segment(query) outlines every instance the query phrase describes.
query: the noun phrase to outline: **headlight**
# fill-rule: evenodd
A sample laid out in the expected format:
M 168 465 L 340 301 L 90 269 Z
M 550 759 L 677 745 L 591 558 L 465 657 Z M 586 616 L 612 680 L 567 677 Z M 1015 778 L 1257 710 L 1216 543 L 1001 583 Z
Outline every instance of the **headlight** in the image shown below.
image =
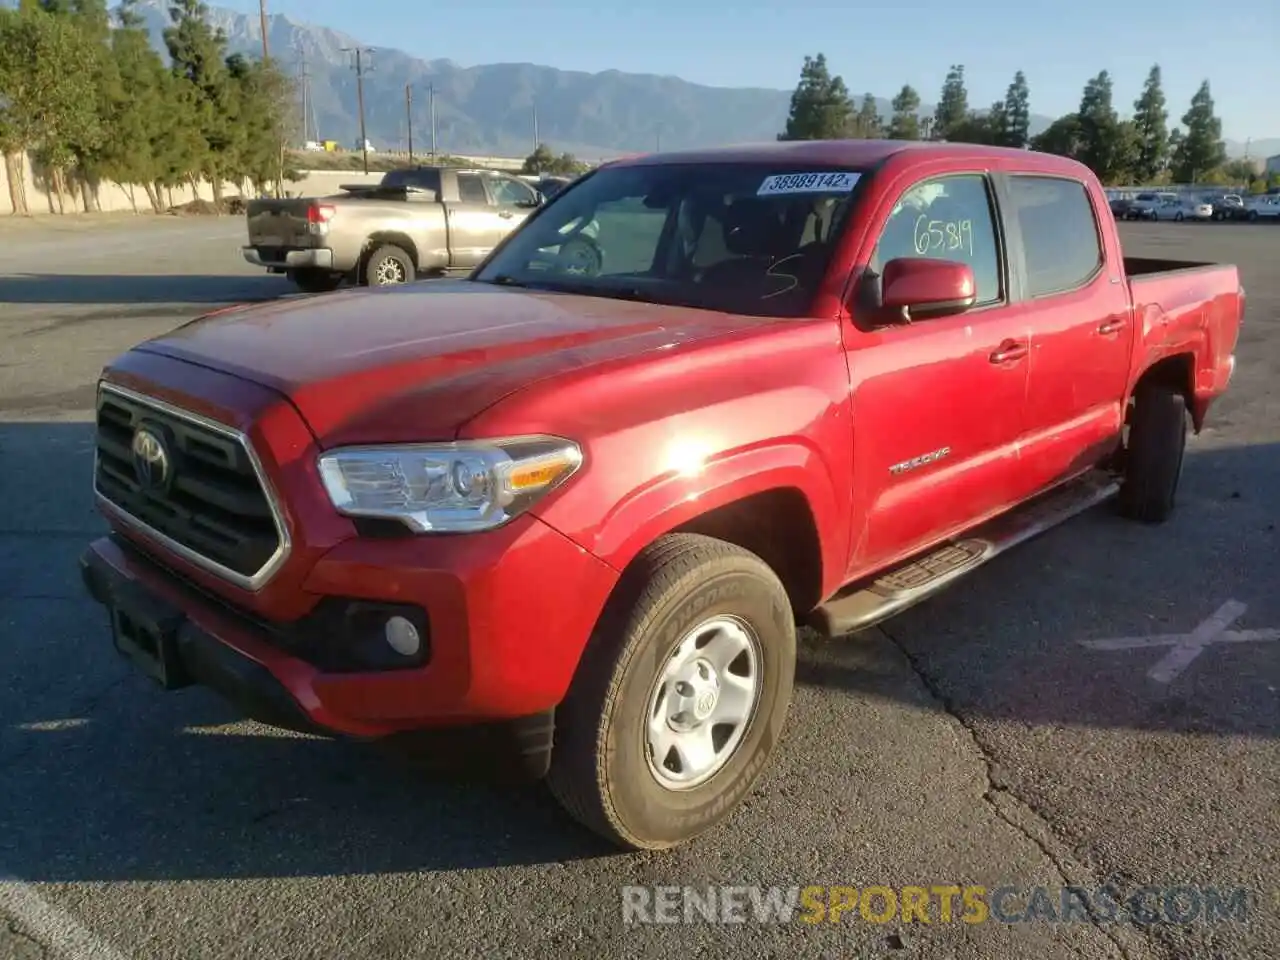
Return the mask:
M 482 531 L 498 527 L 520 514 L 572 476 L 584 462 L 579 445 L 560 438 L 541 436 L 451 443 L 354 447 L 337 449 L 321 456 L 318 465 L 322 482 L 335 509 L 348 516 L 398 520 L 417 533 Z

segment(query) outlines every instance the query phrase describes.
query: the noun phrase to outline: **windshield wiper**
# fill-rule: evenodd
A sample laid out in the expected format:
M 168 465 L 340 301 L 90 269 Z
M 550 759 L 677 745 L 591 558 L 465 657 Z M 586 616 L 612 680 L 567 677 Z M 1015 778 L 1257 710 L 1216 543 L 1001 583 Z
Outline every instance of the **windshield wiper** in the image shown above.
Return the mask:
M 499 274 L 488 281 L 484 281 L 497 285 L 517 287 L 527 287 L 529 285 L 509 275 L 503 274 Z

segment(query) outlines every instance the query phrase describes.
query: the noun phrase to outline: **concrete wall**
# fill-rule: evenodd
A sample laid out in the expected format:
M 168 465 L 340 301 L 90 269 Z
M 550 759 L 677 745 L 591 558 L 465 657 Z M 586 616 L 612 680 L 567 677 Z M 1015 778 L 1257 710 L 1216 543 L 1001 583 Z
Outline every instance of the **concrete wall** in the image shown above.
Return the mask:
M 101 212 L 128 212 L 134 209 L 135 200 L 138 212 L 149 213 L 153 210 L 142 187 L 121 185 L 104 181 L 97 190 L 97 201 Z M 59 213 L 55 191 L 41 179 L 34 176 L 29 161 L 24 166 L 25 193 L 30 214 L 38 216 Z M 211 185 L 201 182 L 198 192 L 187 186 L 172 189 L 172 200 L 175 205 L 187 203 L 195 199 L 212 200 Z M 6 165 L 0 161 L 0 216 L 13 213 Z M 85 200 L 80 189 L 74 187 L 64 195 L 66 213 L 86 212 Z M 242 191 L 234 184 L 229 183 L 224 186 L 224 196 L 234 196 Z
M 295 196 L 325 196 L 337 193 L 342 184 L 377 183 L 383 175 L 381 171 L 370 172 L 321 170 L 317 171 L 304 171 L 301 181 L 285 184 L 286 195 Z M 129 197 L 132 192 L 140 212 L 149 213 L 151 208 L 144 189 L 138 185 L 131 188 L 113 183 L 102 183 L 98 191 L 98 202 L 103 212 L 128 212 L 134 209 Z M 27 203 L 32 215 L 48 215 L 58 212 L 56 197 L 50 187 L 33 176 L 30 163 L 24 165 Z M 184 204 L 197 198 L 211 201 L 212 192 L 208 183 L 201 183 L 198 193 L 187 187 L 173 189 L 173 204 Z M 0 162 L 0 216 L 13 213 L 5 166 Z M 66 196 L 66 212 L 85 212 L 84 200 L 78 190 Z M 228 183 L 224 188 L 224 197 L 249 194 L 236 185 Z M 490 162 L 504 158 L 465 158 L 480 165 L 482 160 Z

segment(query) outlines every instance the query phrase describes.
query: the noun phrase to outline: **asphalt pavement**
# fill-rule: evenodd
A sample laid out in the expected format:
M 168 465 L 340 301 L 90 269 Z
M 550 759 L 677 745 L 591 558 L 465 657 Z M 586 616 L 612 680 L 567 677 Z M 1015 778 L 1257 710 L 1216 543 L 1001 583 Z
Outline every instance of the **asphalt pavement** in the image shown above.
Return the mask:
M 1235 383 L 1189 451 L 1178 514 L 1164 527 L 1126 524 L 1101 507 L 998 559 L 937 598 L 853 639 L 803 643 L 797 693 L 785 739 L 761 786 L 729 824 L 669 854 L 618 854 L 576 827 L 538 785 L 511 786 L 427 772 L 358 746 L 287 734 L 247 721 L 201 689 L 163 695 L 113 653 L 103 613 L 83 595 L 74 560 L 103 525 L 90 504 L 92 384 L 101 365 L 131 345 L 222 303 L 273 298 L 292 291 L 239 260 L 240 219 L 114 218 L 0 226 L 0 918 L 0 960 L 480 957 L 941 957 L 979 960 L 1083 958 L 1259 958 L 1280 956 L 1280 641 L 1280 561 L 1275 524 L 1280 514 L 1280 229 L 1267 225 L 1132 224 L 1122 227 L 1127 252 L 1239 263 L 1250 298 Z M 1016 887 L 1006 911 L 1026 907 L 1028 890 L 1113 886 L 1124 896 L 1149 886 L 1251 891 L 1246 916 L 1209 921 L 1188 890 L 1171 900 L 1187 923 L 1110 922 L 1097 909 L 1064 922 L 1003 915 L 1008 922 L 875 923 L 853 910 L 839 923 L 623 924 L 623 887 L 723 885 Z

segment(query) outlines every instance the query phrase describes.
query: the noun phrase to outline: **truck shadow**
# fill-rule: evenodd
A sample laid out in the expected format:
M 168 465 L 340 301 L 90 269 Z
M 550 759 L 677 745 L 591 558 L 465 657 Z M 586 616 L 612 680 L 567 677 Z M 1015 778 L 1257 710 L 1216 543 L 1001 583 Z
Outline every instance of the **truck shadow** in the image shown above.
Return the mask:
M 152 304 L 215 304 L 270 300 L 298 291 L 284 276 L 265 274 L 188 275 L 174 274 L 130 275 L 96 274 L 0 274 L 0 304 L 82 304 L 86 306 Z
M 84 596 L 73 563 L 84 543 L 99 531 L 86 482 L 93 453 L 88 424 L 0 424 L 0 500 L 10 514 L 0 535 L 0 651 L 9 689 L 0 699 L 0 872 L 40 882 L 327 876 L 453 870 L 618 857 L 615 851 L 574 825 L 539 784 L 508 782 L 468 758 L 464 740 L 454 754 L 391 758 L 371 747 L 287 734 L 242 721 L 213 695 L 198 689 L 162 695 L 113 653 L 101 611 Z M 1147 690 L 1143 674 L 1157 653 L 1081 653 L 1080 639 L 1190 630 L 1230 596 L 1262 609 L 1277 580 L 1274 519 L 1280 482 L 1280 443 L 1214 450 L 1202 441 L 1188 454 L 1182 507 L 1176 519 L 1160 528 L 1124 523 L 1100 508 L 1020 548 L 879 631 L 840 641 L 802 644 L 792 730 L 830 725 L 815 700 L 831 695 L 956 714 L 973 723 L 1192 732 L 1204 737 L 1280 737 L 1276 706 L 1222 713 L 1205 699 Z M 619 884 L 671 872 L 671 860 L 618 858 Z M 1150 619 L 1157 599 L 1162 620 Z

